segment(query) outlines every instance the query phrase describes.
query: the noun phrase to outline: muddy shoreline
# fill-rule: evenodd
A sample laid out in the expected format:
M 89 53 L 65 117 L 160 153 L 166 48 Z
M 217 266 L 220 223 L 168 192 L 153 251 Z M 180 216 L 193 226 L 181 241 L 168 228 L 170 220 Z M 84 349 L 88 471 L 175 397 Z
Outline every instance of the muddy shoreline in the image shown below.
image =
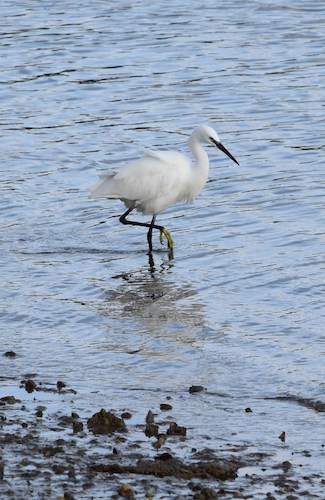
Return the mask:
M 269 454 L 262 449 L 255 454 L 247 453 L 248 447 L 231 443 L 227 452 L 221 454 L 204 430 L 204 412 L 200 426 L 189 429 L 173 419 L 173 402 L 171 397 L 166 401 L 157 400 L 156 408 L 148 408 L 144 422 L 134 421 L 133 409 L 103 408 L 85 408 L 84 413 L 74 411 L 78 397 L 78 391 L 60 380 L 49 383 L 30 378 L 16 382 L 26 395 L 32 393 L 33 399 L 18 398 L 10 394 L 0 399 L 0 441 L 2 450 L 0 464 L 0 493 L 2 498 L 86 498 L 191 498 L 195 499 L 230 498 L 284 498 L 291 500 L 305 496 L 312 498 L 302 486 L 299 478 L 295 477 L 295 469 L 289 461 L 279 462 L 271 465 Z M 41 395 L 70 397 L 71 412 L 49 410 L 42 402 Z M 200 390 L 195 390 L 192 385 L 188 391 L 188 397 L 200 398 Z M 256 468 L 255 474 L 239 474 L 248 467 Z M 311 477 L 304 480 L 322 482 L 321 477 Z M 251 413 L 251 408 L 245 408 L 242 412 Z M 285 442 L 285 434 L 278 438 Z M 269 473 L 267 477 L 263 473 L 267 468 Z M 196 444 L 202 440 L 202 448 Z

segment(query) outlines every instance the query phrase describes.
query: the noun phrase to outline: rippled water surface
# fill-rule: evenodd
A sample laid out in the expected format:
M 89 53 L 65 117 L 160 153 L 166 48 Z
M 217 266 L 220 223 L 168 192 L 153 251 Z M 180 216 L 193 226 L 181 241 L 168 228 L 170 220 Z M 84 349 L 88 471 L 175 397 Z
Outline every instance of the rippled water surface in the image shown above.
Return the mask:
M 0 122 L 1 146 L 1 340 L 3 352 L 13 349 L 18 355 L 14 360 L 0 359 L 4 395 L 13 380 L 31 372 L 48 379 L 62 378 L 71 386 L 76 386 L 84 405 L 148 408 L 159 390 L 164 396 L 174 390 L 178 396 L 179 419 L 194 428 L 202 408 L 182 401 L 182 394 L 194 383 L 208 389 L 203 398 L 206 425 L 215 436 L 231 440 L 235 429 L 243 440 L 252 440 L 277 454 L 283 444 L 273 441 L 284 428 L 291 437 L 291 443 L 304 448 L 304 438 L 317 457 L 306 465 L 312 470 L 319 467 L 321 420 L 317 411 L 297 403 L 324 401 L 322 344 L 324 328 L 324 17 L 325 9 L 323 1 L 226 1 L 162 2 L 120 0 L 107 2 L 46 1 L 14 2 L 3 0 L 1 18 Z M 210 149 L 210 180 L 193 205 L 178 205 L 159 215 L 159 221 L 173 233 L 176 257 L 171 262 L 155 234 L 154 268 L 148 262 L 144 230 L 120 225 L 118 219 L 124 208 L 120 201 L 89 200 L 90 189 L 101 174 L 141 155 L 142 147 L 175 149 L 188 154 L 187 139 L 193 128 L 201 122 L 215 126 L 224 144 L 239 161 L 239 168 L 216 150 Z M 256 416 L 252 428 L 237 411 L 248 406 L 272 416 L 267 430 Z

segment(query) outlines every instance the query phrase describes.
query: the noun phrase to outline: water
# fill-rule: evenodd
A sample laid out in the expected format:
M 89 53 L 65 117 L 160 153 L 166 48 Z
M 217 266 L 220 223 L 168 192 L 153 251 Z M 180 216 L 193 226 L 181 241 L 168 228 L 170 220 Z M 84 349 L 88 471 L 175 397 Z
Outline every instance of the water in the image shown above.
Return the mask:
M 310 446 L 314 457 L 309 470 L 319 468 L 321 417 L 311 407 L 315 401 L 324 401 L 322 345 L 324 341 L 324 221 L 323 124 L 324 38 L 322 31 L 325 9 L 322 1 L 223 1 L 217 7 L 213 1 L 177 2 L 118 1 L 120 2 L 3 2 L 1 21 L 0 123 L 1 131 L 1 338 L 3 351 L 14 350 L 18 355 L 15 360 L 0 359 L 3 382 L 2 395 L 6 395 L 28 371 L 48 380 L 62 379 L 78 389 L 80 405 L 131 407 L 139 412 L 157 403 L 157 393 L 179 397 L 178 419 L 195 429 L 202 409 L 182 397 L 192 383 L 205 386 L 204 408 L 210 434 L 232 440 L 234 432 L 276 455 L 282 445 L 269 439 L 262 414 L 268 414 L 268 425 L 276 437 L 285 427 L 294 447 Z M 124 211 L 121 202 L 89 200 L 89 193 L 98 175 L 140 155 L 143 147 L 176 149 L 188 154 L 187 139 L 193 127 L 202 122 L 215 126 L 224 144 L 240 162 L 240 168 L 210 148 L 211 171 L 208 185 L 193 205 L 172 207 L 158 218 L 174 234 L 175 259 L 171 262 L 155 235 L 154 270 L 148 264 L 145 233 L 140 229 L 120 225 L 117 217 Z M 251 429 L 237 412 L 247 405 L 259 409 Z

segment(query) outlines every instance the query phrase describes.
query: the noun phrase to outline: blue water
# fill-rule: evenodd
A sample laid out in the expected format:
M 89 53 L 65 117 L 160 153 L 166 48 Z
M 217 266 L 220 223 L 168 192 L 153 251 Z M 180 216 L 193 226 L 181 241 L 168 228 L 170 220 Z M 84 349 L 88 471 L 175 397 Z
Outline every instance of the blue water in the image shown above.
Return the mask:
M 1 371 L 11 387 L 28 371 L 50 380 L 60 377 L 77 387 L 83 404 L 133 405 L 139 410 L 153 403 L 156 391 L 181 393 L 194 383 L 203 385 L 212 396 L 206 396 L 205 408 L 212 428 L 216 418 L 215 398 L 222 393 L 233 412 L 233 426 L 239 425 L 234 409 L 248 402 L 265 409 L 279 397 L 324 402 L 324 189 L 324 93 L 324 3 L 320 1 L 222 1 L 217 5 L 210 0 L 193 2 L 99 1 L 93 3 L 68 1 L 3 2 L 1 20 L 0 120 L 1 148 L 1 338 L 3 351 L 12 350 L 19 354 L 15 360 L 0 359 Z M 171 262 L 155 235 L 154 268 L 150 267 L 146 253 L 146 237 L 142 229 L 119 225 L 118 216 L 125 210 L 121 202 L 89 200 L 90 191 L 99 175 L 141 155 L 143 147 L 177 150 L 188 154 L 187 139 L 193 127 L 202 122 L 215 126 L 224 144 L 239 161 L 239 168 L 214 149 L 209 149 L 211 167 L 209 183 L 194 204 L 174 206 L 157 218 L 174 234 L 175 258 Z M 295 435 L 302 433 L 309 444 L 320 431 L 320 421 L 309 408 L 280 405 L 274 412 L 274 423 L 282 414 Z M 267 440 L 261 421 L 253 434 L 242 434 L 257 442 Z M 197 414 L 190 406 L 185 410 L 187 422 L 195 427 Z M 297 412 L 304 425 L 297 430 L 292 412 Z

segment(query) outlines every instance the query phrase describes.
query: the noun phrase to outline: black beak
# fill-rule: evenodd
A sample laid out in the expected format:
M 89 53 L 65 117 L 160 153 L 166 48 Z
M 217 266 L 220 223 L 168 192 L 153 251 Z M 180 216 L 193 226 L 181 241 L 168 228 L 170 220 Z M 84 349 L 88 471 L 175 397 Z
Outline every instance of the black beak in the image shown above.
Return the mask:
M 238 165 L 240 164 L 238 162 L 231 154 L 221 143 L 216 141 L 212 138 L 210 138 L 214 145 L 224 153 L 233 161 Z

